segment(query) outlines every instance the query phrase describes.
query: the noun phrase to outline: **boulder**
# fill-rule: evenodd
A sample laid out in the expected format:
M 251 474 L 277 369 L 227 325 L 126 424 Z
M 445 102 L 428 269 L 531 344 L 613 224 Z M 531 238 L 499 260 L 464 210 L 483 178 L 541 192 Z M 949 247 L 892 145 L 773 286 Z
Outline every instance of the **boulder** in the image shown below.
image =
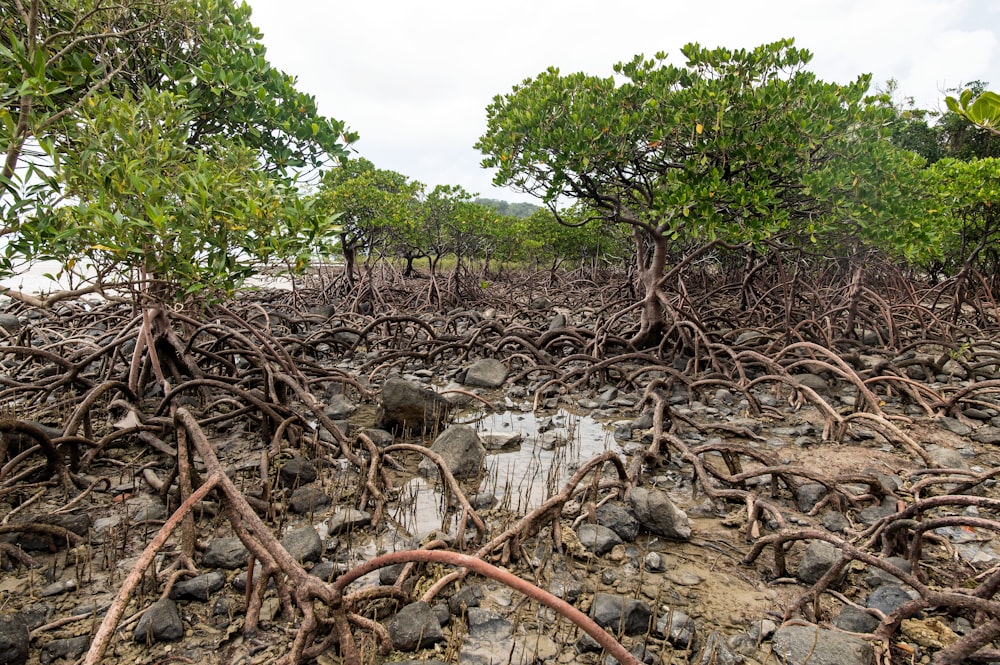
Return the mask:
M 23 617 L 17 614 L 0 615 L 0 662 L 15 665 L 22 665 L 27 662 L 29 645 L 29 631 L 28 624 Z
M 508 372 L 507 366 L 503 362 L 493 359 L 479 359 L 467 368 L 465 377 L 464 384 L 468 386 L 491 388 L 501 387 L 506 379 Z
M 645 634 L 649 629 L 649 625 L 652 615 L 652 609 L 643 601 L 614 594 L 598 593 L 594 596 L 589 615 L 601 627 L 611 628 L 612 632 L 617 634 L 621 632 L 632 635 Z
M 450 405 L 444 397 L 424 387 L 397 377 L 386 380 L 381 392 L 381 403 L 378 426 L 393 432 L 426 432 L 441 428 L 445 421 Z
M 807 662 L 811 665 L 872 665 L 874 661 L 874 652 L 871 645 L 866 641 L 839 631 L 821 628 L 817 626 L 787 625 L 778 629 L 772 641 L 772 651 L 782 665 L 802 665 Z
M 664 491 L 641 488 L 634 488 L 631 494 L 631 500 L 638 522 L 650 532 L 670 539 L 686 541 L 691 538 L 692 532 L 688 517 L 683 511 L 675 506 Z
M 441 456 L 449 470 L 457 479 L 475 477 L 481 472 L 486 451 L 475 430 L 467 425 L 455 425 L 448 428 L 438 436 L 432 445 L 431 450 Z M 425 457 L 419 464 L 418 468 L 421 474 L 433 478 L 438 472 L 437 464 Z
M 136 642 L 143 643 L 180 640 L 184 633 L 184 627 L 176 603 L 169 599 L 161 599 L 152 604 L 138 621 L 133 633 L 133 637 Z
M 427 604 L 418 601 L 404 607 L 386 624 L 394 649 L 410 652 L 429 647 L 444 640 L 444 635 L 437 617 Z

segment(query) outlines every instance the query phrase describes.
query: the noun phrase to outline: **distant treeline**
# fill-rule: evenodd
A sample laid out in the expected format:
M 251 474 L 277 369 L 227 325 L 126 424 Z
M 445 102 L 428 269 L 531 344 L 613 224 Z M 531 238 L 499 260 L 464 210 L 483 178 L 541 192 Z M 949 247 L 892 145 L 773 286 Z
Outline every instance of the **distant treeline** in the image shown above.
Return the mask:
M 474 203 L 494 209 L 501 215 L 522 219 L 529 217 L 541 207 L 530 203 L 518 202 L 511 202 L 487 198 L 477 198 Z

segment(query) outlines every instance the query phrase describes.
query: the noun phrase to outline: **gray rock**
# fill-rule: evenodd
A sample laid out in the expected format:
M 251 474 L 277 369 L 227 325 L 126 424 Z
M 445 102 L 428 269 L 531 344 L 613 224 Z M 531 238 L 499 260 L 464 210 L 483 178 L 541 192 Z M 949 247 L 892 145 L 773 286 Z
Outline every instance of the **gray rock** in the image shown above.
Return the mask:
M 295 489 L 289 499 L 289 505 L 292 511 L 299 514 L 307 514 L 312 513 L 319 509 L 329 505 L 331 502 L 331 497 L 315 486 L 306 486 Z
M 501 387 L 506 379 L 508 372 L 507 366 L 502 362 L 495 359 L 487 358 L 478 360 L 467 368 L 464 384 L 468 386 L 473 386 L 491 388 Z
M 363 433 L 371 439 L 374 444 L 380 447 L 385 447 L 390 445 L 394 442 L 395 438 L 393 434 L 387 430 L 376 428 L 364 428 Z
M 45 665 L 59 659 L 75 660 L 88 651 L 91 640 L 90 635 L 82 635 L 77 637 L 57 639 L 51 640 L 43 645 L 40 656 L 40 661 Z
M 870 566 L 867 570 L 864 582 L 870 587 L 875 588 L 880 586 L 889 585 L 901 586 L 902 583 L 900 579 L 888 572 L 880 568 Z M 886 559 L 886 563 L 890 563 L 902 571 L 908 573 L 913 571 L 909 560 L 901 557 L 894 556 Z
M 959 436 L 969 436 L 972 432 L 972 428 L 956 419 L 949 417 L 941 417 L 938 422 L 946 429 Z
M 402 608 L 387 624 L 388 631 L 395 649 L 409 652 L 429 647 L 445 639 L 438 619 L 427 604 L 418 601 Z
M 622 539 L 615 532 L 609 528 L 598 524 L 590 524 L 584 523 L 579 526 L 577 530 L 577 535 L 582 545 L 590 551 L 598 555 L 603 555 L 611 551 L 615 546 L 623 543 Z
M 23 665 L 27 662 L 29 650 L 29 632 L 28 625 L 24 618 L 18 614 L 5 614 L 0 616 L 0 663 L 15 665 Z
M 824 515 L 822 522 L 823 527 L 829 531 L 836 533 L 842 533 L 851 526 L 849 521 L 846 516 L 841 513 L 836 511 L 832 511 Z
M 603 593 L 596 593 L 590 609 L 590 617 L 600 626 L 610 628 L 614 634 L 623 633 L 632 635 L 643 634 L 649 629 L 649 624 L 652 617 L 652 610 L 645 602 L 632 598 L 626 598 L 619 595 Z
M 317 531 L 311 526 L 304 526 L 289 533 L 279 542 L 297 562 L 315 562 L 319 560 L 323 552 L 323 543 Z
M 138 621 L 133 633 L 133 637 L 136 642 L 147 643 L 180 640 L 184 633 L 184 627 L 175 602 L 169 599 L 160 599 L 151 605 Z
M 743 658 L 735 653 L 730 647 L 723 634 L 718 631 L 712 631 L 706 640 L 705 645 L 697 658 L 693 661 L 699 665 L 737 665 L 743 661 Z
M 284 487 L 299 487 L 315 481 L 317 477 L 316 469 L 312 462 L 304 458 L 298 457 L 293 457 L 285 462 L 279 469 L 279 480 Z
M 469 636 L 474 639 L 496 642 L 511 637 L 513 633 L 513 624 L 495 612 L 478 607 L 469 607 L 466 616 Z
M 454 425 L 447 428 L 432 444 L 431 449 L 443 458 L 446 466 L 457 479 L 475 477 L 481 473 L 486 451 L 475 430 L 467 425 Z M 425 457 L 419 464 L 418 469 L 425 476 L 432 477 L 436 475 L 438 471 L 437 465 Z
M 873 524 L 882 518 L 897 513 L 897 505 L 896 500 L 891 497 L 884 497 L 879 505 L 867 507 L 858 512 L 857 516 L 860 521 L 867 525 Z
M 0 328 L 12 335 L 15 335 L 22 329 L 23 325 L 22 321 L 17 316 L 7 313 L 0 313 Z
M 220 571 L 216 571 L 180 581 L 171 588 L 170 598 L 176 600 L 191 600 L 206 601 L 216 592 L 224 587 L 226 579 L 225 574 Z
M 826 496 L 827 490 L 824 484 L 808 482 L 799 486 L 796 490 L 796 498 L 798 510 L 804 513 L 808 513 Z
M 347 564 L 341 562 L 327 561 L 321 561 L 315 565 L 309 570 L 309 574 L 327 582 L 331 582 L 348 570 Z
M 248 551 L 239 538 L 235 537 L 228 538 L 214 538 L 209 542 L 202 559 L 202 565 L 209 568 L 219 568 L 231 570 L 246 567 L 249 555 Z
M 555 577 L 549 585 L 548 591 L 560 599 L 572 604 L 578 600 L 583 591 L 583 584 L 581 580 L 573 576 L 564 574 Z
M 329 401 L 324 411 L 325 415 L 334 421 L 345 420 L 354 414 L 357 410 L 358 406 L 341 395 L 334 395 Z
M 596 507 L 595 516 L 597 523 L 612 530 L 625 542 L 633 542 L 637 536 L 639 531 L 639 523 L 631 509 L 627 505 L 617 502 L 609 502 Z
M 929 457 L 942 468 L 968 469 L 968 465 L 960 453 L 954 449 L 938 445 L 929 445 L 926 449 Z M 1000 433 L 998 433 L 998 441 L 1000 441 Z
M 812 626 L 788 625 L 778 629 L 772 641 L 772 651 L 782 665 L 802 665 L 807 662 L 811 665 L 872 665 L 874 661 L 874 651 L 868 642 L 841 632 Z
M 799 384 L 810 388 L 820 395 L 825 397 L 830 395 L 830 388 L 828 382 L 818 375 L 810 373 L 805 373 L 792 376 Z
M 869 633 L 875 630 L 879 624 L 879 620 L 874 615 L 859 609 L 847 605 L 834 620 L 833 623 L 835 627 L 845 631 L 859 633 Z
M 866 607 L 879 610 L 887 615 L 890 614 L 902 605 L 912 599 L 911 595 L 902 587 L 890 585 L 885 585 L 879 587 L 872 592 L 865 603 Z
M 672 503 L 666 493 L 659 490 L 642 488 L 634 488 L 631 497 L 632 506 L 640 524 L 652 533 L 668 538 L 678 540 L 689 540 L 692 533 L 687 515 Z
M 419 385 L 394 376 L 384 383 L 381 393 L 381 403 L 378 426 L 393 432 L 425 432 L 441 429 L 451 406 L 443 396 Z
M 647 571 L 656 573 L 663 572 L 666 568 L 666 562 L 663 556 L 658 552 L 652 551 L 654 552 L 648 552 L 644 558 L 644 566 Z
M 548 331 L 552 331 L 561 329 L 566 327 L 567 323 L 567 319 L 565 315 L 558 312 L 550 321 L 548 328 Z
M 696 626 L 692 618 L 680 609 L 670 608 L 667 613 L 661 615 L 656 625 L 656 632 L 665 638 L 675 647 L 681 649 L 686 649 L 694 646 L 696 638 Z
M 977 429 L 972 435 L 972 439 L 981 443 L 993 445 L 1000 444 L 1000 427 L 992 426 L 985 426 Z
M 369 524 L 372 516 L 368 512 L 349 507 L 345 507 L 337 509 L 328 521 L 328 531 L 330 535 L 353 531 L 355 529 L 361 528 Z
M 801 559 L 795 576 L 805 584 L 813 584 L 829 571 L 831 567 L 840 560 L 842 552 L 831 544 L 822 540 L 813 540 L 807 547 Z
M 478 608 L 481 600 L 484 596 L 483 588 L 477 584 L 468 584 L 462 586 L 448 601 L 449 611 L 454 615 L 459 616 L 470 608 Z

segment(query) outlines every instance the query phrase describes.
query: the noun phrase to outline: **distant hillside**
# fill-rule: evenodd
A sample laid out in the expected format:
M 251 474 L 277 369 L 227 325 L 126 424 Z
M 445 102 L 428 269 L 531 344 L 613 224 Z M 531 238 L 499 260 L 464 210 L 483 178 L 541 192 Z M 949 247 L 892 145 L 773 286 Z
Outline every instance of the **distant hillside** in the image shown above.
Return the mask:
M 540 206 L 528 203 L 516 202 L 508 202 L 503 200 L 499 200 L 486 198 L 477 198 L 474 202 L 480 205 L 492 208 L 502 215 L 518 218 L 526 218 L 540 208 Z

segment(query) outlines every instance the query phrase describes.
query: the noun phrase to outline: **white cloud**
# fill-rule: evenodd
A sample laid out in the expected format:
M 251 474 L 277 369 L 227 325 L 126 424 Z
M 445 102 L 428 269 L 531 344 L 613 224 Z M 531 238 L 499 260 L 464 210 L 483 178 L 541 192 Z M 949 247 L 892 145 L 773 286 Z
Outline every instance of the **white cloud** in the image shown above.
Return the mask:
M 794 37 L 798 46 L 814 52 L 812 68 L 823 79 L 845 82 L 870 72 L 876 85 L 895 77 L 902 95 L 912 96 L 922 108 L 939 108 L 944 90 L 978 78 L 1000 86 L 1000 4 L 991 0 L 717 0 L 708 4 L 672 0 L 532 0 L 492 3 L 452 0 L 419 3 L 403 0 L 371 0 L 354 4 L 321 0 L 249 0 L 273 64 L 300 78 L 300 88 L 317 96 L 322 113 L 341 119 L 362 135 L 357 149 L 379 167 L 395 170 L 429 185 L 456 184 L 489 197 L 530 200 L 507 190 L 491 190 L 490 175 L 479 167 L 481 156 L 472 147 L 485 126 L 485 107 L 495 95 L 551 66 L 609 76 L 613 64 L 639 53 L 667 52 L 671 61 L 681 63 L 680 46 L 693 40 L 707 46 L 748 48 L 784 37 Z

